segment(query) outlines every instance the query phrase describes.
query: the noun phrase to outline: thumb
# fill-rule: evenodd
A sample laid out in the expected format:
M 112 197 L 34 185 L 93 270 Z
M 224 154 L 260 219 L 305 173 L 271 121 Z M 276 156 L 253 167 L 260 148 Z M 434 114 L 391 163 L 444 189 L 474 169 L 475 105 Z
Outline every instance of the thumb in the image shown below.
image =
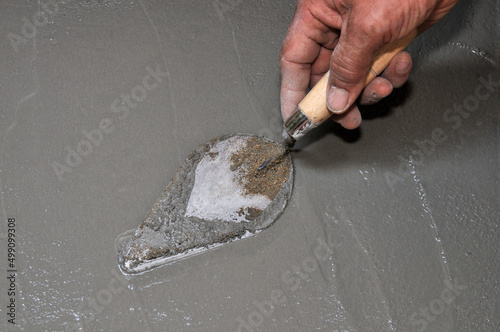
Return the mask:
M 376 52 L 381 47 L 383 40 L 382 36 L 374 36 L 373 32 L 362 33 L 363 29 L 357 27 L 349 26 L 350 21 L 345 29 L 343 29 L 338 43 L 333 51 L 331 59 L 329 82 L 327 88 L 327 106 L 330 111 L 335 114 L 341 114 L 348 110 L 355 101 L 363 89 L 365 81 Z

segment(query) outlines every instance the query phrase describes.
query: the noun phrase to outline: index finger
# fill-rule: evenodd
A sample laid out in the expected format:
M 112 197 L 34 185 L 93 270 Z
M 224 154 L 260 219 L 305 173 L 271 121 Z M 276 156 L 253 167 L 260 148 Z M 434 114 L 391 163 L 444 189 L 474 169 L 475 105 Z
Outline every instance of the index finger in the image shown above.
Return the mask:
M 304 22 L 296 15 L 288 31 L 284 41 L 280 55 L 281 79 L 281 90 L 280 94 L 281 102 L 281 110 L 283 118 L 286 119 L 292 114 L 298 103 L 305 97 L 310 81 L 312 64 L 318 56 L 320 52 L 320 45 L 312 39 L 307 36 L 304 30 Z

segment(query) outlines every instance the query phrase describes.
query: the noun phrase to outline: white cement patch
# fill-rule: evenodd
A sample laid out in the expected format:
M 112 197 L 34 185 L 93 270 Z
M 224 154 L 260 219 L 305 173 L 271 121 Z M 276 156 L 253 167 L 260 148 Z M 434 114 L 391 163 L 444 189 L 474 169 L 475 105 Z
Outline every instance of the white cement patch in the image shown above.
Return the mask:
M 238 173 L 230 169 L 232 163 L 231 156 L 246 145 L 247 138 L 239 137 L 231 137 L 229 139 L 216 143 L 208 153 L 207 152 L 199 163 L 195 172 L 195 181 L 185 214 L 186 217 L 192 216 L 210 220 L 219 219 L 226 221 L 240 222 L 245 221 L 245 215 L 241 213 L 241 209 L 245 210 L 250 207 L 263 210 L 272 202 L 269 198 L 263 195 L 245 195 L 243 186 L 238 182 Z

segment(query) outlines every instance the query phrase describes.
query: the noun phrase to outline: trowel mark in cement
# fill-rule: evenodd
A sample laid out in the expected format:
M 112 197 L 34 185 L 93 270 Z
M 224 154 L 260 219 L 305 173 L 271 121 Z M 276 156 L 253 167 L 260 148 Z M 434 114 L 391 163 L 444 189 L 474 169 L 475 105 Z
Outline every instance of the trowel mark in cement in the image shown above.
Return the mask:
M 293 168 L 290 155 L 286 154 L 263 171 L 256 170 L 263 161 L 284 151 L 282 146 L 270 140 L 256 136 L 241 134 L 234 134 L 213 139 L 196 149 L 186 160 L 132 237 L 121 246 L 119 252 L 119 265 L 125 273 L 136 273 L 145 271 L 159 265 L 179 260 L 254 234 L 270 225 L 282 212 L 290 196 L 293 183 Z

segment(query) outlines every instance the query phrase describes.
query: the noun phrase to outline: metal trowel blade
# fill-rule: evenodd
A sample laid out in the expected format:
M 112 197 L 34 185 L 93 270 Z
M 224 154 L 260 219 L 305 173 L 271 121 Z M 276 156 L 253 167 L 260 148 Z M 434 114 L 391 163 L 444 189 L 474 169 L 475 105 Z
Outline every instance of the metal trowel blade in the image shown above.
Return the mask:
M 290 155 L 280 152 L 284 147 L 276 142 L 262 137 L 246 134 L 234 134 L 215 138 L 197 148 L 185 161 L 145 218 L 128 241 L 124 241 L 118 251 L 119 266 L 125 274 L 140 273 L 155 267 L 180 260 L 255 234 L 271 225 L 283 211 L 291 194 L 293 183 L 293 165 Z M 275 161 L 264 170 L 258 170 L 259 166 L 270 157 L 281 153 L 283 157 Z

